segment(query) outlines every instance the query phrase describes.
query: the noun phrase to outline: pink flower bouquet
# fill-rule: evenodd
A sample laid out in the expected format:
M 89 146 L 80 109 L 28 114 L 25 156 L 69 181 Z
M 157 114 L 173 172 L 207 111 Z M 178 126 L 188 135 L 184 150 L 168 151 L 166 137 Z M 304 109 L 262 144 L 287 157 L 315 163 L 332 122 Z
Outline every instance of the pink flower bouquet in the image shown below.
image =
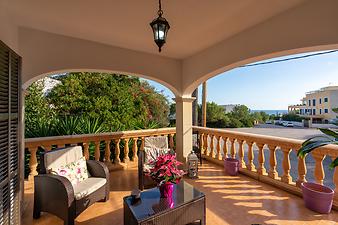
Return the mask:
M 166 155 L 162 155 L 158 156 L 156 160 L 152 161 L 149 162 L 151 168 L 150 171 L 148 175 L 156 182 L 160 185 L 167 183 L 177 184 L 178 183 L 185 173 L 183 170 L 179 170 L 177 166 L 182 165 L 182 163 L 176 160 L 176 154 L 164 154 Z

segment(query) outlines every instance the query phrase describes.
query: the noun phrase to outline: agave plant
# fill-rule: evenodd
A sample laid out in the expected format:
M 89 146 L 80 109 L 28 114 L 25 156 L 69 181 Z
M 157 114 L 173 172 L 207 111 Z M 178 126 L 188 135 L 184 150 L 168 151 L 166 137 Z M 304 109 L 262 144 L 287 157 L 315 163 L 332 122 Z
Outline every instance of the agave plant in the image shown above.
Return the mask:
M 138 130 L 145 129 L 155 129 L 160 128 L 160 124 L 158 122 L 154 121 L 150 121 L 146 122 L 142 121 L 137 121 L 133 124 L 134 128 L 134 129 Z
M 66 117 L 61 117 L 59 118 L 55 128 L 58 135 L 70 135 L 79 134 L 80 124 L 80 118 L 76 116 L 64 116 Z
M 81 133 L 86 134 L 93 134 L 100 133 L 105 131 L 104 128 L 102 120 L 98 118 L 81 117 L 81 124 L 80 129 Z
M 338 132 L 334 131 L 330 129 L 318 129 L 326 136 L 316 136 L 308 139 L 302 143 L 302 147 L 299 150 L 297 154 L 298 157 L 303 158 L 309 153 L 314 150 L 318 148 L 329 144 L 333 144 L 338 145 Z M 330 170 L 331 169 L 335 168 L 338 164 L 338 156 L 329 166 Z
M 30 124 L 25 127 L 25 137 L 28 138 L 43 137 L 52 136 L 56 135 L 54 127 L 55 127 L 55 120 L 46 121 L 46 120 L 41 118 L 37 118 L 37 122 L 34 124 Z

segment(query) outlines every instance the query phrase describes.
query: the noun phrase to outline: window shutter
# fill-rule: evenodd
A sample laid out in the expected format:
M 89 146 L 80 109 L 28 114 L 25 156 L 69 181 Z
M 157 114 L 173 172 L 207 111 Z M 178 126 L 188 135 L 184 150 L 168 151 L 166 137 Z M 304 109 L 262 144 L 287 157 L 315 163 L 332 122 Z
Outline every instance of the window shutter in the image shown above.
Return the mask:
M 20 203 L 19 194 L 19 174 L 19 145 L 18 141 L 19 123 L 19 114 L 20 75 L 21 58 L 8 47 L 0 41 L 0 225 L 15 225 L 20 223 L 20 213 L 19 209 Z

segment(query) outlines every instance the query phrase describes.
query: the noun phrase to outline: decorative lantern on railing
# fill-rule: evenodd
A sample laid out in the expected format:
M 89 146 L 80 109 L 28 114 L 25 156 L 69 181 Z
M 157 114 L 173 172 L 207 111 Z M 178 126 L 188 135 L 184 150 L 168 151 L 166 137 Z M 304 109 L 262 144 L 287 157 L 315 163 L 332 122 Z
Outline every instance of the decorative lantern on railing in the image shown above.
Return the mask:
M 197 156 L 194 152 L 195 151 L 191 151 L 191 152 L 188 156 L 188 177 L 191 178 L 198 178 L 198 166 L 199 160 Z

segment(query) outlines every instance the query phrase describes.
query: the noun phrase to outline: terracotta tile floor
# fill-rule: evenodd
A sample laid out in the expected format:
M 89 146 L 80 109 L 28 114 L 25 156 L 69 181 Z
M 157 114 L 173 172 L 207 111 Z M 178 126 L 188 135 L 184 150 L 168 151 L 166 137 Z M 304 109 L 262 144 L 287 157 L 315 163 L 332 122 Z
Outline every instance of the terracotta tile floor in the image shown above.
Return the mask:
M 229 224 L 234 225 L 258 224 L 309 225 L 313 224 L 318 225 L 338 224 L 338 211 L 333 211 L 328 215 L 321 215 L 304 208 L 302 199 L 286 192 L 242 175 L 235 177 L 226 176 L 221 167 L 205 162 L 201 168 L 200 173 L 200 178 L 197 180 L 186 180 L 207 195 L 207 225 Z M 136 169 L 130 169 L 130 170 L 111 172 L 111 187 L 110 200 L 105 203 L 96 203 L 89 208 L 76 219 L 78 225 L 115 225 L 123 224 L 123 210 L 122 197 L 129 194 L 131 189 L 137 186 L 137 176 Z M 56 217 L 49 214 L 42 214 L 41 218 L 37 220 L 32 220 L 33 194 L 32 184 L 26 183 L 25 191 L 26 207 L 23 218 L 23 224 L 28 225 L 59 225 L 63 224 L 61 220 Z

